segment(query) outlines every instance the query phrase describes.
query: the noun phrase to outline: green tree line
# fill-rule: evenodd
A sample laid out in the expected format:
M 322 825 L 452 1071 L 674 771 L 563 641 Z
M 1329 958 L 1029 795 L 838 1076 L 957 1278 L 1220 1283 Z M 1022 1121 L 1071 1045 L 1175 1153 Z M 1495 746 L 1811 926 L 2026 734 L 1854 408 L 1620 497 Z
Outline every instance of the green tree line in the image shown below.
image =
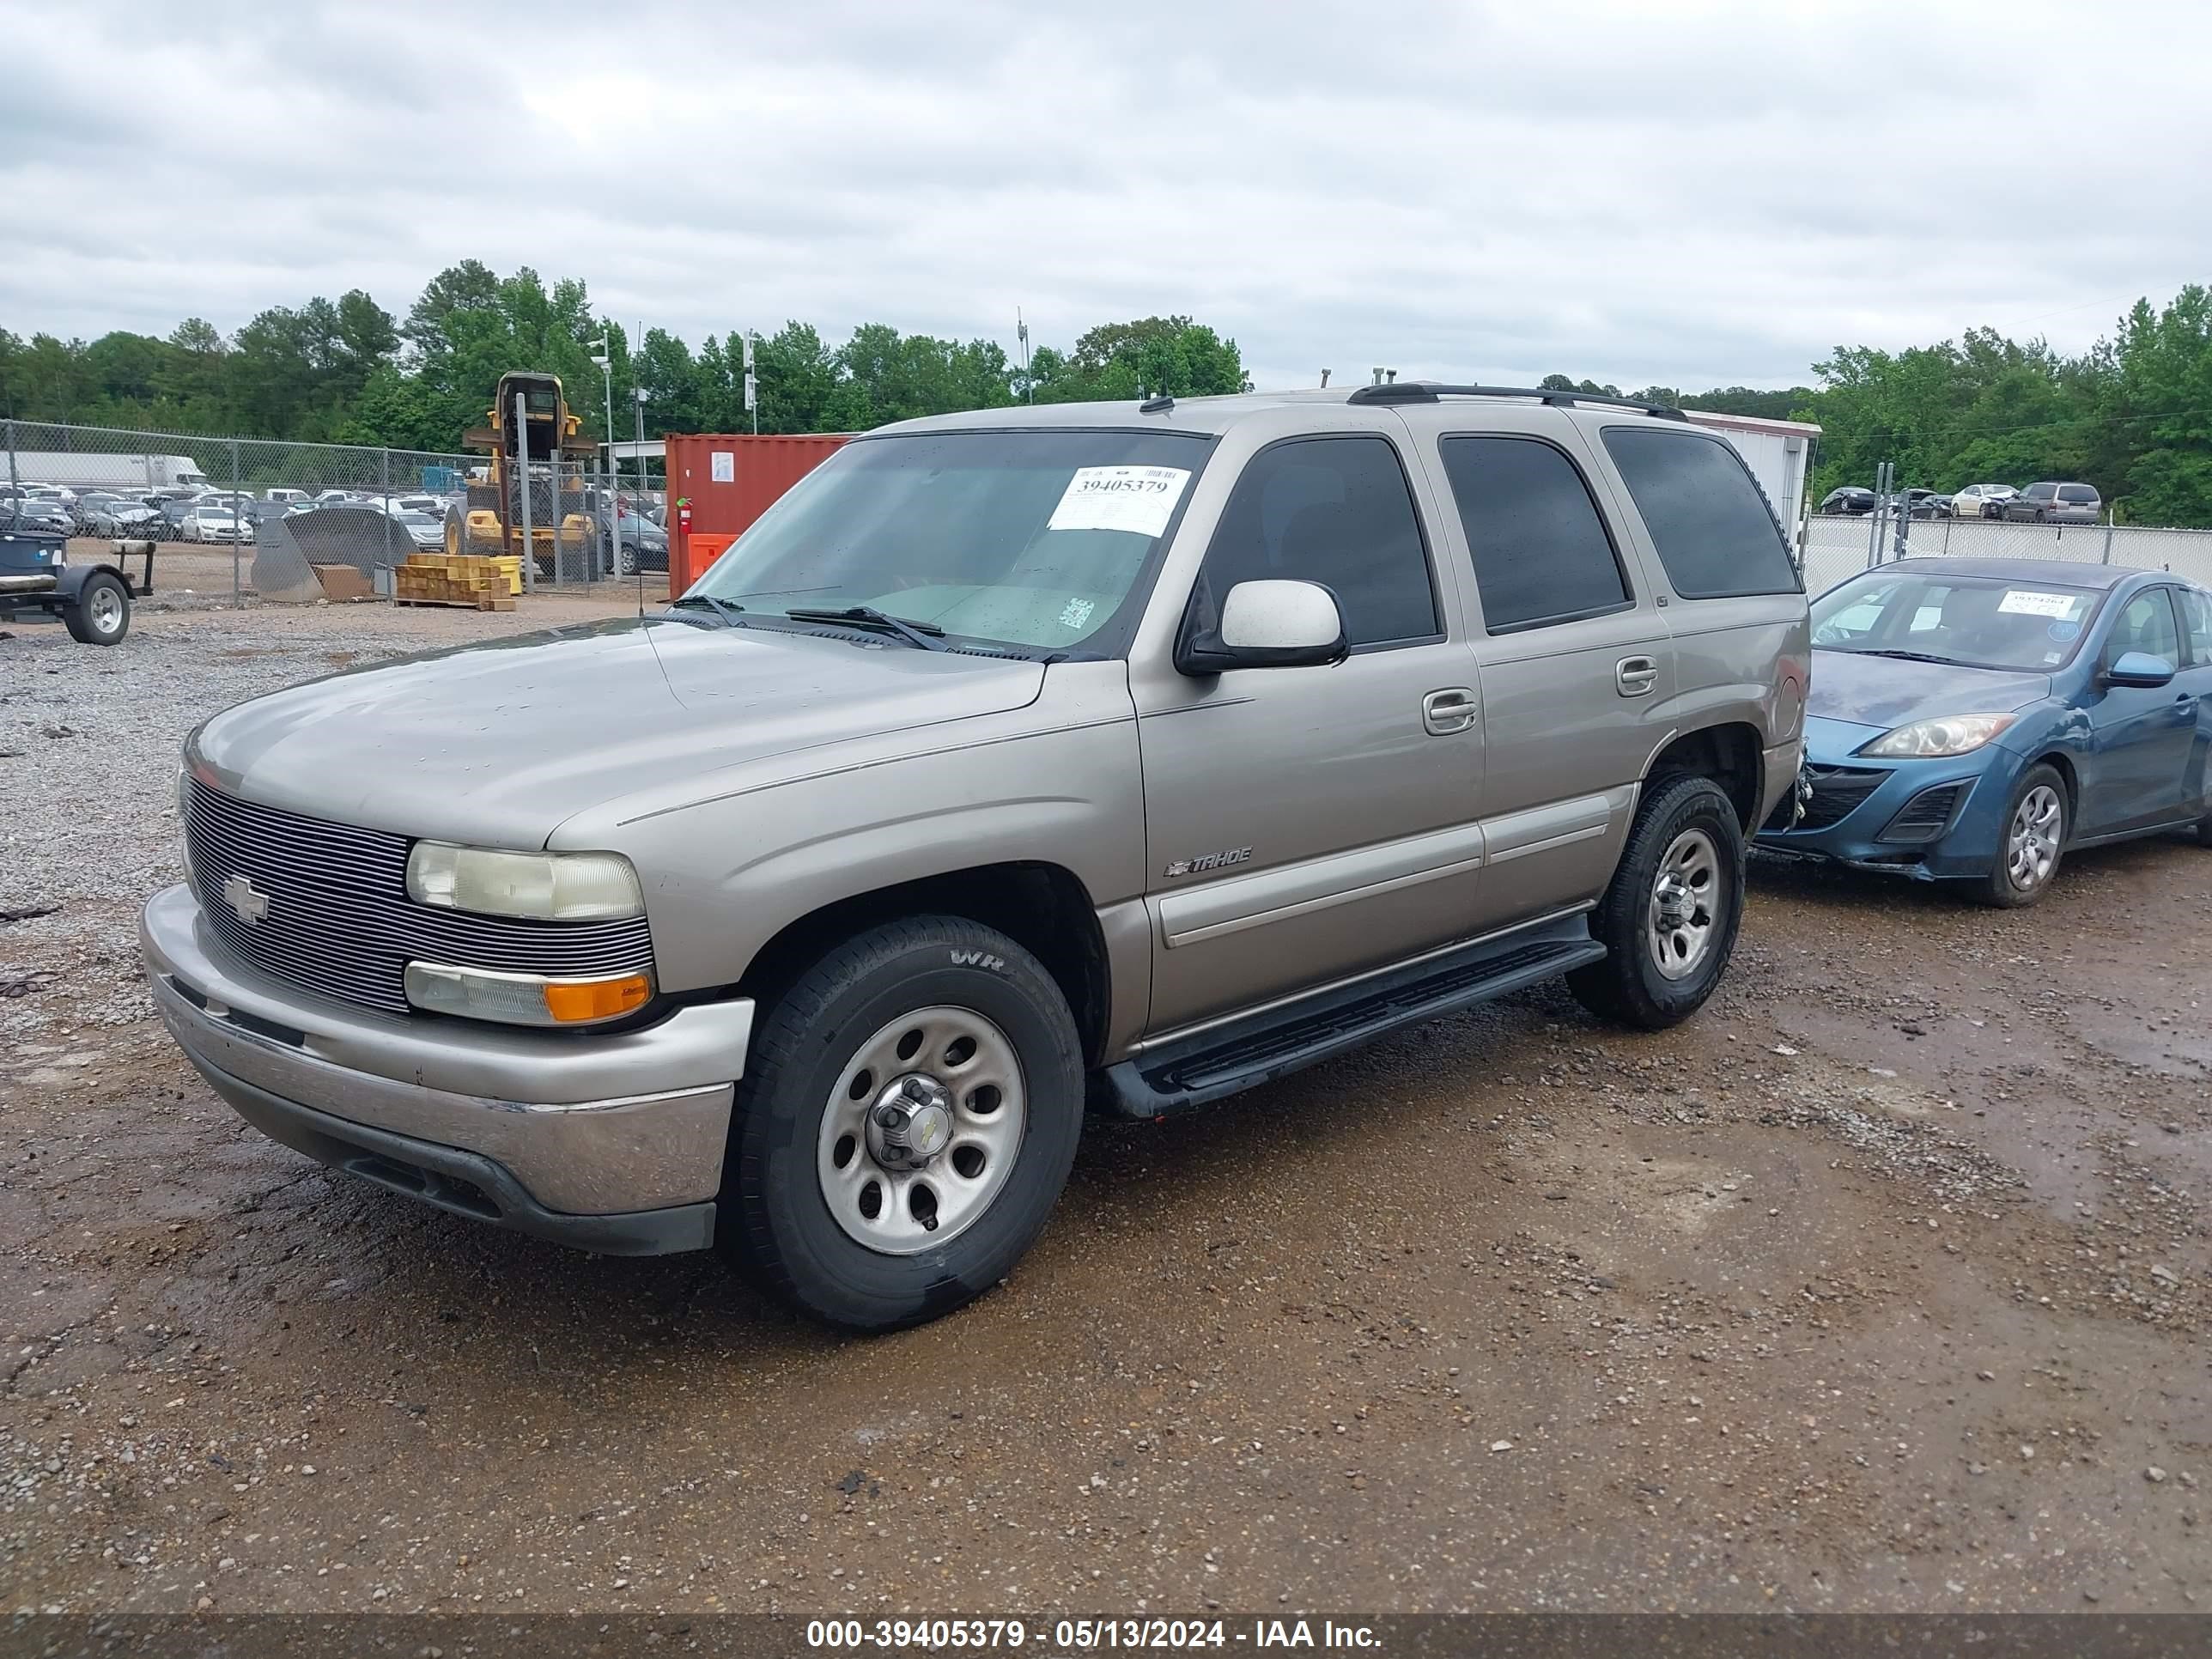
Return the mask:
M 645 391 L 647 433 L 747 430 L 741 333 L 706 336 L 696 349 L 658 327 L 634 340 L 620 325 L 594 313 L 580 281 L 546 282 L 527 267 L 505 277 L 471 259 L 440 272 L 400 317 L 361 290 L 262 312 L 228 338 L 204 319 L 188 319 L 165 338 L 118 331 L 88 342 L 0 330 L 0 413 L 26 420 L 451 452 L 484 418 L 500 374 L 518 368 L 558 373 L 588 435 L 605 437 L 608 387 L 593 359 L 603 339 L 611 363 L 614 437 L 633 435 L 635 389 Z M 1107 324 L 1084 332 L 1069 349 L 1040 345 L 1025 368 L 994 341 L 943 339 L 868 323 L 834 346 L 811 325 L 794 321 L 755 341 L 759 429 L 769 433 L 856 430 L 910 416 L 1014 404 L 1231 392 L 1250 388 L 1236 343 L 1186 316 Z
M 442 270 L 399 316 L 362 290 L 264 311 L 228 337 L 204 319 L 187 319 L 165 338 L 116 331 L 88 342 L 0 331 L 0 412 L 22 419 L 448 451 L 484 416 L 497 376 L 515 368 L 559 373 L 588 434 L 605 436 L 605 388 L 591 357 L 603 337 L 613 363 L 615 437 L 631 435 L 634 388 L 645 390 L 647 432 L 746 429 L 741 334 L 708 335 L 696 347 L 659 328 L 636 337 L 592 309 L 582 282 L 546 282 L 527 267 L 505 277 L 472 259 Z M 1873 480 L 1878 462 L 1896 462 L 1902 483 L 1948 490 L 1975 482 L 2087 481 L 2130 522 L 2212 526 L 2212 291 L 2191 284 L 2161 307 L 2139 300 L 2108 336 L 2076 357 L 1987 328 L 1903 351 L 1842 345 L 1812 367 L 1816 384 L 1787 389 L 1643 387 L 1633 395 L 1682 407 L 1817 422 L 1822 428 L 1812 493 Z M 836 345 L 796 320 L 755 341 L 761 431 L 854 430 L 913 416 L 1017 403 L 1232 392 L 1249 386 L 1237 343 L 1184 315 L 1095 326 L 1066 349 L 1040 345 L 1025 368 L 994 341 L 945 339 L 868 323 Z M 1554 374 L 1545 386 L 1617 394 L 1616 387 Z

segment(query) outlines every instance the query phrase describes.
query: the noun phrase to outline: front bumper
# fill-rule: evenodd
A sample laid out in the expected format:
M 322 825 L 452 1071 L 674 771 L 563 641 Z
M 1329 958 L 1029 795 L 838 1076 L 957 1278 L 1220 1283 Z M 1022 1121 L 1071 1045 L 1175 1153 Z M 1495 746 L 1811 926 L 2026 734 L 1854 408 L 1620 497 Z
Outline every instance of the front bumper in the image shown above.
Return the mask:
M 1754 839 L 1756 849 L 1786 856 L 1815 859 L 1865 870 L 1928 880 L 1983 876 L 1992 866 L 2003 793 L 2002 781 L 1989 779 L 1990 753 L 1983 751 L 1948 759 L 1870 761 L 1847 753 L 1836 758 L 1808 749 L 1807 768 L 1814 794 L 1802 819 L 1792 824 L 1788 799 L 1777 808 Z
M 310 1156 L 448 1210 L 605 1254 L 662 1254 L 710 1245 L 736 1080 L 743 1075 L 755 1005 L 744 999 L 684 1006 L 653 1026 L 602 1036 L 526 1031 L 433 1018 L 393 1018 L 301 991 L 236 961 L 207 927 L 191 890 L 178 885 L 156 895 L 142 915 L 140 937 L 156 1003 L 173 1035 L 217 1094 L 264 1133 Z

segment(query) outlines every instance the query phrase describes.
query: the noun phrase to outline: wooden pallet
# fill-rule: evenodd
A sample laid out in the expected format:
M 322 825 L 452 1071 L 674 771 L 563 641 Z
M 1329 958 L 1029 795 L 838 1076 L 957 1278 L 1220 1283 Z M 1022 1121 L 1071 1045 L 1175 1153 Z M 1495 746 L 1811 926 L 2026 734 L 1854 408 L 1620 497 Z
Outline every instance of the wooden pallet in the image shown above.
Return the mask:
M 516 610 L 516 601 L 512 595 L 488 592 L 477 597 L 440 598 L 396 596 L 393 601 L 396 605 L 455 608 L 479 611 L 511 611 Z

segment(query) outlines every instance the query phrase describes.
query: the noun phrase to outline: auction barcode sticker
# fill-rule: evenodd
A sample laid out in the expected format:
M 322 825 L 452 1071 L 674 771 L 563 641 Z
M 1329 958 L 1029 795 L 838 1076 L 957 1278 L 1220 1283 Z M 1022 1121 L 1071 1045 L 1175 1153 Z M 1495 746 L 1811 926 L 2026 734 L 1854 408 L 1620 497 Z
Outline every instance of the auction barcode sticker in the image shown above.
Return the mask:
M 2025 590 L 2008 590 L 1997 607 L 2000 613 L 2038 616 L 2057 619 L 2071 619 L 2083 596 L 2078 595 Z
M 1159 466 L 1121 465 L 1078 468 L 1048 521 L 1048 530 L 1111 530 L 1155 538 L 1163 532 L 1190 477 L 1188 470 Z

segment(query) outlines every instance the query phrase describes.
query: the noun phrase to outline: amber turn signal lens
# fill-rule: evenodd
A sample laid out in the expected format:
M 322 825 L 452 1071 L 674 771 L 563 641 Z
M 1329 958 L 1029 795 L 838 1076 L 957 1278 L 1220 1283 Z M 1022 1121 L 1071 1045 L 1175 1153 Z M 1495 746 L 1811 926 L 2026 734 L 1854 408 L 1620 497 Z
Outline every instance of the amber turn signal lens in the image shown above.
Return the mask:
M 550 982 L 544 987 L 544 998 L 548 1012 L 555 1023 L 574 1023 L 603 1020 L 631 1012 L 643 1006 L 651 997 L 651 981 L 647 975 L 633 975 L 623 978 L 579 982 Z

